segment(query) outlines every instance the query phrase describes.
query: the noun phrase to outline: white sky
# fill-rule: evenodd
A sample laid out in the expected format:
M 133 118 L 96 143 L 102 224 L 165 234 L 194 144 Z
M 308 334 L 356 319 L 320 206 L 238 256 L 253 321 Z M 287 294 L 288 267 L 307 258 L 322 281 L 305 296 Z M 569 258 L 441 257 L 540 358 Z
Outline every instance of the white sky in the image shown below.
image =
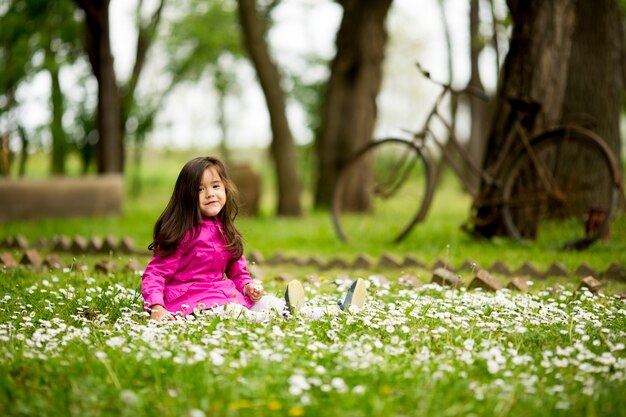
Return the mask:
M 389 44 L 386 55 L 387 60 L 383 90 L 379 97 L 379 118 L 377 134 L 382 135 L 398 127 L 416 127 L 421 112 L 437 91 L 421 79 L 413 64 L 419 60 L 439 79 L 447 79 L 446 50 L 437 0 L 394 0 L 388 19 Z M 341 8 L 331 0 L 287 0 L 276 11 L 276 26 L 270 37 L 274 55 L 280 66 L 305 73 L 312 69 L 302 66 L 302 56 L 306 54 L 333 58 L 335 34 L 341 18 Z M 177 88 L 166 102 L 155 131 L 149 138 L 149 144 L 156 146 L 187 147 L 201 147 L 214 146 L 220 136 L 216 126 L 216 103 L 208 79 L 197 85 Z M 242 96 L 228 100 L 227 117 L 231 142 L 236 146 L 267 145 L 270 139 L 269 121 L 263 96 L 251 67 L 241 68 Z M 111 0 L 111 38 L 116 71 L 119 79 L 127 79 L 134 57 L 136 36 L 132 17 L 137 0 Z M 461 86 L 468 81 L 468 0 L 446 0 L 446 9 L 453 39 L 453 51 L 455 63 L 455 82 Z M 23 122 L 30 127 L 46 123 L 49 117 L 48 103 L 49 79 L 42 74 L 18 92 L 28 102 L 26 114 L 22 114 Z M 305 117 L 299 109 L 293 106 L 289 108 L 289 120 L 296 142 L 308 142 L 311 138 L 305 126 Z M 145 91 L 160 83 L 159 56 L 149 56 L 148 65 L 138 88 Z M 65 70 L 61 81 L 66 93 L 76 94 L 72 86 L 77 83 L 75 74 Z M 494 67 L 493 58 L 485 57 L 483 72 L 486 76 L 485 84 L 490 87 Z

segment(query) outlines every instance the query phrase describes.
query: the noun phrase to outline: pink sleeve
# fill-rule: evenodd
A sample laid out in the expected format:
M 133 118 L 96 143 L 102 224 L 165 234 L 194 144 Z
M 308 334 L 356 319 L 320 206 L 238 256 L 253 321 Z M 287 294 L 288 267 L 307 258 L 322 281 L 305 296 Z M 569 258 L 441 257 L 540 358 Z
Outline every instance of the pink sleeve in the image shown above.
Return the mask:
M 254 282 L 247 268 L 247 263 L 244 255 L 236 261 L 232 261 L 228 263 L 227 270 L 227 277 L 233 281 L 237 290 L 243 294 L 243 290 L 246 285 Z
M 164 290 L 165 284 L 174 274 L 179 264 L 180 258 L 183 252 L 180 244 L 179 247 L 173 254 L 166 257 L 162 257 L 155 254 L 147 266 L 142 277 L 142 293 L 144 300 L 144 307 L 148 312 L 152 306 L 157 304 L 164 305 Z

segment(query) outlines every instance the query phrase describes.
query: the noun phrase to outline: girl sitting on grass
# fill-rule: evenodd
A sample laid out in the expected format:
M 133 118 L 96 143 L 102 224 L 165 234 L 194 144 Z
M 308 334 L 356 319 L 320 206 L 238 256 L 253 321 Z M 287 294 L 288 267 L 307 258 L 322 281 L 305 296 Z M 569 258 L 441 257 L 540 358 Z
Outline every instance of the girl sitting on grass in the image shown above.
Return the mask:
M 365 281 L 358 279 L 352 283 L 343 302 L 335 306 L 304 309 L 304 291 L 300 282 L 293 280 L 287 285 L 284 300 L 271 295 L 266 295 L 263 287 L 252 279 L 248 271 L 243 253 L 243 238 L 233 223 L 238 211 L 238 193 L 222 161 L 213 157 L 197 157 L 186 163 L 179 174 L 171 197 L 168 204 L 154 226 L 153 240 L 149 247 L 153 255 L 144 272 L 142 279 L 142 290 L 144 306 L 154 320 L 172 319 L 176 314 L 188 315 L 199 311 L 211 309 L 218 314 L 223 314 L 229 308 L 239 310 L 252 319 L 263 320 L 272 312 L 288 315 L 299 312 L 315 319 L 325 314 L 362 306 L 366 296 Z

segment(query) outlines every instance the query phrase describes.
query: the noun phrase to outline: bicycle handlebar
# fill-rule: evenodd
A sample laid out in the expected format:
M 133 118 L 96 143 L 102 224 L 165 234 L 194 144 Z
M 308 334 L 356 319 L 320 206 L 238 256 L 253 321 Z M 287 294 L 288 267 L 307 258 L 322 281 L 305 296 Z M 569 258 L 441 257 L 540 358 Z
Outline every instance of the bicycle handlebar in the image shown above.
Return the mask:
M 416 61 L 416 65 L 421 74 L 432 82 L 440 86 L 449 91 L 453 94 L 457 95 L 466 94 L 470 94 L 476 97 L 485 101 L 489 101 L 489 96 L 481 89 L 474 86 L 469 85 L 463 89 L 456 89 L 452 87 L 449 83 L 442 82 L 434 79 L 433 78 L 428 70 L 424 69 L 420 63 Z

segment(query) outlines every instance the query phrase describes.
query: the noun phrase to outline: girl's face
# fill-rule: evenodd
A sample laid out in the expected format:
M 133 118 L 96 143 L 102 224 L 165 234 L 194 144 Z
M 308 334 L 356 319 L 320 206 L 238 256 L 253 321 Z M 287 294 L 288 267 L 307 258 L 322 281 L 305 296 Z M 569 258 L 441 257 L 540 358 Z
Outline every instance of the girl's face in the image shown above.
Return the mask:
M 200 182 L 199 193 L 199 206 L 201 212 L 204 217 L 214 217 L 219 213 L 226 203 L 226 190 L 221 178 L 214 167 L 207 167 L 204 172 Z

